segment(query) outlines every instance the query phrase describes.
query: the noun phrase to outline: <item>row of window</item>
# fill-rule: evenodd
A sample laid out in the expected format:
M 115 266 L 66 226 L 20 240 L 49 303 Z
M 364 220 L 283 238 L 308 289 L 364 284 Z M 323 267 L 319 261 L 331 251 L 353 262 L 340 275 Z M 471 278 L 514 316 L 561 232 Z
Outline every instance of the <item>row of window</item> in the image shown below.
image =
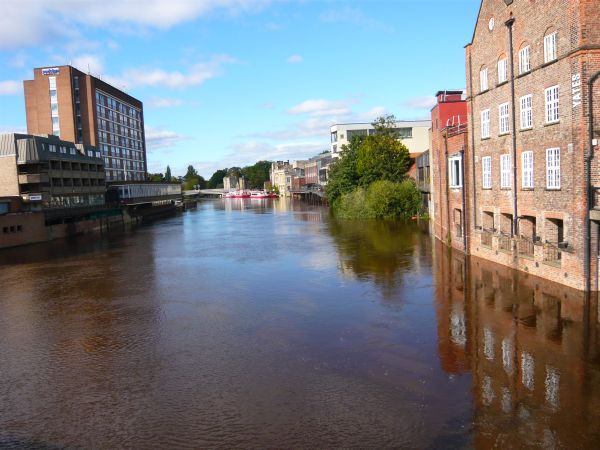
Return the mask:
M 129 106 L 114 98 L 107 94 L 96 91 L 96 100 L 97 104 L 107 108 L 109 108 L 120 113 L 128 116 L 137 120 L 141 120 L 141 115 L 140 111 L 133 107 Z
M 136 140 L 122 137 L 116 135 L 105 131 L 99 131 L 99 139 L 101 143 L 106 144 L 112 144 L 110 145 L 125 147 L 136 150 L 142 150 L 143 148 L 141 141 Z
M 544 36 L 544 63 L 548 63 L 557 59 L 557 32 L 553 32 Z M 519 63 L 518 68 L 520 76 L 521 75 L 531 71 L 530 47 L 526 46 L 519 50 Z M 508 60 L 506 57 L 502 57 L 498 60 L 497 67 L 498 85 L 508 81 Z M 482 67 L 480 70 L 480 92 L 484 92 L 489 89 L 488 68 Z
M 118 170 L 107 170 L 107 178 L 109 181 L 122 180 L 127 180 L 142 181 L 146 178 L 144 172 L 137 172 Z
M 561 171 L 560 148 L 550 148 L 546 150 L 546 189 L 553 190 L 557 190 L 561 188 Z M 525 151 L 521 153 L 521 177 L 522 189 L 533 189 L 535 186 L 534 175 L 534 156 L 533 151 Z M 462 157 L 458 155 L 448 158 L 449 175 L 448 175 L 450 188 L 460 188 L 463 186 L 462 161 Z M 510 154 L 500 155 L 500 189 L 510 189 L 512 186 L 512 167 Z M 482 189 L 492 189 L 492 156 L 481 157 L 482 175 Z
M 58 136 L 60 135 L 60 125 L 58 107 L 58 99 L 57 92 L 56 77 L 48 77 L 49 84 L 49 88 L 51 108 L 52 134 Z
M 121 125 L 129 127 L 133 129 L 137 130 L 141 129 L 140 121 L 130 118 L 118 113 L 100 106 L 97 106 L 97 117 L 100 119 L 105 119 Z
M 105 167 L 112 169 L 126 169 L 138 171 L 143 171 L 144 167 L 142 162 L 133 161 L 117 158 L 113 158 L 105 157 Z
M 560 121 L 559 85 L 546 88 L 544 93 L 545 105 L 545 124 L 551 124 L 556 123 Z M 520 109 L 520 129 L 525 130 L 533 128 L 533 96 L 530 94 L 520 97 L 519 101 Z M 499 105 L 499 135 L 510 133 L 510 119 L 509 102 Z M 491 121 L 490 114 L 490 109 L 485 109 L 480 112 L 481 124 L 481 138 L 485 139 L 489 138 L 491 134 L 490 125 Z

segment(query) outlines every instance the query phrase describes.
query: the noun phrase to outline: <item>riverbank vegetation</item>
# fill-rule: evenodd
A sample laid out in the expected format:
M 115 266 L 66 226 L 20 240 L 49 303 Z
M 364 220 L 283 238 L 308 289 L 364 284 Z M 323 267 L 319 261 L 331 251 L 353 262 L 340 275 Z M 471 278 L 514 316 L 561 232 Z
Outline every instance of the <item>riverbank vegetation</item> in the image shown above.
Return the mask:
M 410 157 L 408 149 L 400 140 L 395 125 L 396 121 L 394 116 L 385 116 L 373 123 L 374 129 L 373 134 L 353 136 L 349 144 L 342 147 L 341 156 L 331 166 L 326 194 L 335 215 L 341 218 L 354 219 L 409 218 L 419 214 L 421 202 L 420 194 L 413 181 L 406 176 L 410 165 Z
M 226 168 L 217 170 L 210 178 L 207 183 L 207 187 L 212 189 L 223 187 L 223 179 L 227 176 L 244 177 L 246 181 L 246 187 L 250 189 L 263 189 L 265 181 L 269 181 L 270 175 L 271 161 L 259 161 L 252 165 L 241 168 L 239 167 Z

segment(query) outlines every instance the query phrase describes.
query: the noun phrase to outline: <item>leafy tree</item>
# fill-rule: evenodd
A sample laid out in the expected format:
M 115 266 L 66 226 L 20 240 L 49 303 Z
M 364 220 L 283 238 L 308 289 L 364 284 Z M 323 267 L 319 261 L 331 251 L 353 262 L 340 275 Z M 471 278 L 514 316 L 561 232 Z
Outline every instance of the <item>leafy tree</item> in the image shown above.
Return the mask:
M 210 189 L 215 189 L 223 185 L 223 178 L 227 175 L 228 171 L 227 167 L 224 169 L 220 169 L 214 172 L 210 179 L 209 179 L 207 183 L 207 187 Z
M 348 145 L 342 146 L 340 157 L 332 162 L 330 168 L 329 177 L 325 192 L 330 203 L 335 207 L 336 202 L 340 199 L 342 195 L 349 193 L 358 186 L 360 180 L 357 171 L 358 152 L 363 143 L 365 138 L 362 136 L 354 136 Z
M 152 182 L 162 182 L 164 181 L 164 177 L 162 173 L 157 173 L 153 174 L 148 174 L 148 180 Z
M 246 179 L 248 187 L 251 189 L 261 189 L 264 187 L 264 183 L 269 180 L 270 176 L 271 161 L 259 161 L 251 166 L 244 167 L 241 171 L 242 176 Z
M 173 181 L 172 180 L 172 176 L 170 166 L 167 166 L 164 178 L 164 181 L 169 182 Z
M 381 180 L 386 180 L 394 182 L 401 181 L 405 176 L 410 166 L 410 156 L 407 147 L 399 141 L 398 133 L 395 128 L 395 116 L 380 117 L 373 125 L 375 129 L 374 134 L 365 138 L 358 150 L 357 171 L 361 185 L 367 186 L 376 181 Z
M 198 173 L 195 168 L 191 165 L 189 165 L 187 169 L 186 175 L 183 177 L 186 179 L 194 178 L 199 176 Z

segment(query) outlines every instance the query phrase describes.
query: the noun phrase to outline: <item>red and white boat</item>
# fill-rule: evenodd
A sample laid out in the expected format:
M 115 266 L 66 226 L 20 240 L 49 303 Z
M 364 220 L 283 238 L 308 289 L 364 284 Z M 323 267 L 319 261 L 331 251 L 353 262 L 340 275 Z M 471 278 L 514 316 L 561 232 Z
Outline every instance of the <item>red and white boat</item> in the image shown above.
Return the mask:
M 221 195 L 222 198 L 250 198 L 251 196 L 251 192 L 243 190 L 239 190 L 235 191 L 232 191 Z
M 272 192 L 260 191 L 252 191 L 251 194 L 251 198 L 254 199 L 261 199 L 278 198 L 278 195 Z

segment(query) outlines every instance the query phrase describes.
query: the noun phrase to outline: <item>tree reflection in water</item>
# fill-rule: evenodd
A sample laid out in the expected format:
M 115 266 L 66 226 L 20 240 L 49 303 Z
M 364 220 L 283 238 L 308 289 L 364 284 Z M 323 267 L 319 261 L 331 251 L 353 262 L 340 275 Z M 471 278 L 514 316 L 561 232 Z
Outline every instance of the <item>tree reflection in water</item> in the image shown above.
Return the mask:
M 430 239 L 423 229 L 425 225 L 414 222 L 371 220 L 356 221 L 338 220 L 332 218 L 328 224 L 328 229 L 335 242 L 339 260 L 339 267 L 344 276 L 366 281 L 372 281 L 382 289 L 383 296 L 387 299 L 397 294 L 398 288 L 403 282 L 403 278 L 408 272 L 415 273 L 420 271 L 422 258 L 429 259 Z

